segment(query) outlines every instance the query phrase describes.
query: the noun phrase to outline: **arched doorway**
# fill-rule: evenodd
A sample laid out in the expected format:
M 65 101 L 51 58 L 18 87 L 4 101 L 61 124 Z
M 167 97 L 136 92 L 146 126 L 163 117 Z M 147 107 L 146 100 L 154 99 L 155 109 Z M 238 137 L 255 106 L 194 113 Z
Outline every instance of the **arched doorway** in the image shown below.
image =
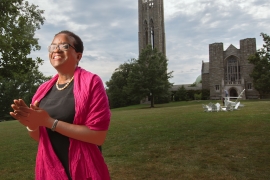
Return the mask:
M 231 97 L 238 97 L 238 93 L 237 93 L 236 89 L 232 88 L 231 90 L 230 88 L 229 95 Z

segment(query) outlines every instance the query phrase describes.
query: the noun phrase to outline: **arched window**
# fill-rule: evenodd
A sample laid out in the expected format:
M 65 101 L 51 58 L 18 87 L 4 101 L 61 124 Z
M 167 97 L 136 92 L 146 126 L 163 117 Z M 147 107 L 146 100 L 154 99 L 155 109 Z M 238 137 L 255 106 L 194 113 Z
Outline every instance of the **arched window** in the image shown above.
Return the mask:
M 148 1 L 149 8 L 151 8 L 155 5 L 154 4 L 153 0 L 142 0 L 143 3 L 147 3 Z
M 154 23 L 152 18 L 150 22 L 150 26 L 151 30 L 150 28 L 151 34 L 151 44 L 153 50 L 154 48 L 154 39 L 155 41 L 154 36 Z
M 149 0 L 149 7 L 152 8 L 154 7 L 154 3 L 153 0 Z
M 227 60 L 227 65 L 226 63 L 224 70 L 225 68 L 225 76 L 224 78 L 226 82 L 226 84 L 241 84 L 241 75 L 240 68 L 237 58 L 234 56 L 230 56 Z
M 148 44 L 148 24 L 146 20 L 144 22 L 145 38 L 145 46 L 149 45 Z

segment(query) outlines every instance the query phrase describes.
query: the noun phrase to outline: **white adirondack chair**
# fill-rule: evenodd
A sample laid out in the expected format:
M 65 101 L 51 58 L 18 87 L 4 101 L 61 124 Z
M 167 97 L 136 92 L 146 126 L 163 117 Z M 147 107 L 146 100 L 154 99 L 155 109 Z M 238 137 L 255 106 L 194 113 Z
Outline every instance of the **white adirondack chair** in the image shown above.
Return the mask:
M 231 103 L 228 103 L 227 106 L 222 107 L 221 110 L 224 111 L 233 111 L 234 108 L 233 107 Z
M 216 103 L 217 111 L 220 111 L 221 110 L 221 106 L 220 103 Z
M 203 105 L 204 112 L 211 112 L 212 111 L 212 107 L 208 105 L 203 104 L 202 107 Z
M 232 106 L 236 106 L 236 105 L 242 97 L 244 92 L 245 92 L 245 88 L 239 95 L 238 97 L 225 97 L 224 102 L 225 106 L 227 106 L 230 102 Z M 231 101 L 232 98 L 236 98 L 236 100 L 235 101 Z M 241 106 L 240 103 L 239 105 Z

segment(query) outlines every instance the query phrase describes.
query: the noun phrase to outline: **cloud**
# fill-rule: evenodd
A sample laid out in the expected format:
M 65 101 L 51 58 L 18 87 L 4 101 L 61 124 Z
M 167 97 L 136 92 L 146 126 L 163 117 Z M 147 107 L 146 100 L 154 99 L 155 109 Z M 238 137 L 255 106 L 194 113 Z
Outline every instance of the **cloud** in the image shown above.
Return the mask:
M 232 0 L 234 1 L 221 0 L 217 1 L 213 0 L 164 0 L 164 4 L 166 44 L 167 57 L 169 61 L 168 67 L 168 71 L 174 71 L 171 81 L 177 84 L 184 84 L 193 83 L 197 77 L 201 72 L 201 66 L 202 60 L 208 61 L 209 44 L 217 42 L 223 42 L 225 51 L 230 44 L 232 44 L 239 49 L 239 40 L 247 38 L 256 38 L 257 44 L 257 49 L 261 48 L 263 43 L 259 33 L 263 32 L 269 34 L 270 2 L 267 0 Z M 40 69 L 46 75 L 51 75 L 57 73 L 50 65 L 48 58 L 47 47 L 52 41 L 54 34 L 62 30 L 68 29 L 74 32 L 80 36 L 84 42 L 85 52 L 80 64 L 89 71 L 93 71 L 99 75 L 104 82 L 109 80 L 115 69 L 125 62 L 132 58 L 138 58 L 138 1 L 130 0 L 131 1 L 123 0 L 105 1 L 87 0 L 68 1 L 60 0 L 56 1 L 50 0 L 45 1 L 41 0 L 29 0 L 29 2 L 38 5 L 40 9 L 44 9 L 46 22 L 36 34 L 42 49 L 38 52 L 33 52 L 31 56 L 36 57 L 40 57 L 46 61 Z

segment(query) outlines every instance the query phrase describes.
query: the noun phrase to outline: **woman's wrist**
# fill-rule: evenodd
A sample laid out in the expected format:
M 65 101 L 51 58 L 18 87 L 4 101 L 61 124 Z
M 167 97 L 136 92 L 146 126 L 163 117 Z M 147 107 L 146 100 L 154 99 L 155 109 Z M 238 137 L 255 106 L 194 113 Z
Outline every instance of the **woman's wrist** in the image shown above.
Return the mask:
M 49 117 L 44 125 L 46 127 L 51 129 L 54 123 L 55 119 L 54 119 L 50 117 Z

